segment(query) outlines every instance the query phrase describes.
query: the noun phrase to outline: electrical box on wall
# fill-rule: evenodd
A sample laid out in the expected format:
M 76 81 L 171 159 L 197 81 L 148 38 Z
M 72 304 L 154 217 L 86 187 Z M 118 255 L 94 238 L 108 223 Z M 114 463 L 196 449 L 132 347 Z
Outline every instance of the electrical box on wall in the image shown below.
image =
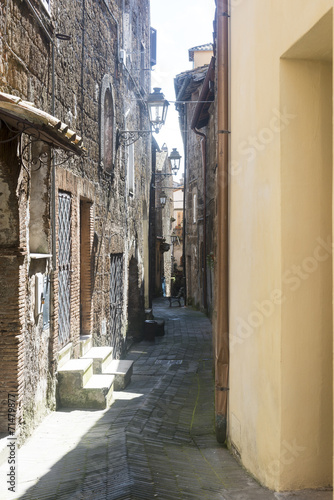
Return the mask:
M 43 291 L 44 289 L 44 277 L 42 273 L 36 273 L 35 278 L 35 317 L 39 316 L 43 311 L 44 297 Z

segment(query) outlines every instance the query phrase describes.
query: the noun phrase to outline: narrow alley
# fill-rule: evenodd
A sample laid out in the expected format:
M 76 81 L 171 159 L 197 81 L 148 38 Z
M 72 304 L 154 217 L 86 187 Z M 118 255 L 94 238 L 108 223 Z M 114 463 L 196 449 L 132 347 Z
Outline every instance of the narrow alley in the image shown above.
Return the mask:
M 94 411 L 62 410 L 49 415 L 18 452 L 18 486 L 16 494 L 2 490 L 1 499 L 50 500 L 70 499 L 77 500 L 131 500 L 160 500 L 203 499 L 212 500 L 306 500 L 330 500 L 332 491 L 306 492 L 287 494 L 273 493 L 261 487 L 237 463 L 228 450 L 217 443 L 214 434 L 214 387 L 212 371 L 212 347 L 211 324 L 206 316 L 189 308 L 174 306 L 169 308 L 167 299 L 157 299 L 154 305 L 154 315 L 165 319 L 165 335 L 152 342 L 145 341 L 133 344 L 127 357 L 135 362 L 132 380 L 126 391 L 115 393 L 115 401 L 109 410 Z M 7 462 L 0 467 L 1 485 L 6 484 Z

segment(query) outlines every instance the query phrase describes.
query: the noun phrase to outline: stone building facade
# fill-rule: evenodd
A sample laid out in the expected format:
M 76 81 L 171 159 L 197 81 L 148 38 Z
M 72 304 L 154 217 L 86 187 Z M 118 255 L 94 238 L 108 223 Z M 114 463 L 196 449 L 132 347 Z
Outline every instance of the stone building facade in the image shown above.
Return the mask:
M 159 295 L 164 293 L 167 297 L 171 296 L 172 257 L 171 244 L 173 205 L 172 195 L 173 191 L 172 187 L 173 185 L 172 176 L 171 163 L 168 157 L 168 151 L 167 147 L 163 146 L 160 151 L 157 151 L 156 156 L 155 187 L 155 288 L 155 295 Z M 165 194 L 165 203 L 161 205 L 161 196 Z
M 185 252 L 184 261 L 186 281 L 186 291 L 187 303 L 199 309 L 208 311 L 211 317 L 214 310 L 214 282 L 216 239 L 215 223 L 216 213 L 216 183 L 215 110 L 213 101 L 214 73 L 214 57 L 210 62 L 211 52 L 206 50 L 204 54 L 208 55 L 207 64 L 182 73 L 175 78 L 175 88 L 177 105 L 185 150 L 185 172 L 184 181 L 185 211 L 184 215 L 185 233 Z
M 151 141 L 149 136 L 129 145 L 118 131 L 150 129 L 145 99 L 150 90 L 150 26 L 149 1 L 85 0 L 70 6 L 65 0 L 0 0 L 0 7 L 0 235 L 0 375 L 1 393 L 0 432 L 8 432 L 7 401 L 8 393 L 16 396 L 16 432 L 24 438 L 48 410 L 56 408 L 56 385 L 59 351 L 71 343 L 71 357 L 80 356 L 80 342 L 89 335 L 96 346 L 112 346 L 115 359 L 123 355 L 128 337 L 140 336 L 144 310 L 148 305 L 148 230 L 149 184 L 151 173 Z M 61 145 L 57 138 L 62 135 Z
M 172 225 L 173 245 L 173 254 L 172 258 L 174 270 L 183 271 L 183 212 L 184 198 L 183 181 L 178 187 L 174 187 L 173 194 L 173 221 Z

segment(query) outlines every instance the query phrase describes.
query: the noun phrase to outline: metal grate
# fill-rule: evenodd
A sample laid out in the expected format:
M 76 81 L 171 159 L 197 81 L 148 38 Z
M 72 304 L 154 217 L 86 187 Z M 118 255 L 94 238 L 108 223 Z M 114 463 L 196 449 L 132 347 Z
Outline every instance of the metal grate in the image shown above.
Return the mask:
M 110 281 L 110 328 L 112 343 L 115 350 L 118 350 L 121 339 L 122 310 L 123 304 L 123 254 L 111 254 Z
M 59 283 L 58 302 L 58 329 L 59 347 L 62 347 L 68 343 L 70 339 L 70 318 L 71 308 L 70 304 L 71 298 L 71 196 L 69 193 L 59 192 L 59 207 L 58 252 L 58 279 Z

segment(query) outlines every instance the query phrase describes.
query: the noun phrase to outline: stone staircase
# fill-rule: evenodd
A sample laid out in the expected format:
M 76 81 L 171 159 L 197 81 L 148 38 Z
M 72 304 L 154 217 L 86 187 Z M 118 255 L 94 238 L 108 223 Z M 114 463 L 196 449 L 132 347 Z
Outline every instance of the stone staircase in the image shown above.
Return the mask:
M 119 391 L 124 389 L 130 383 L 133 367 L 133 362 L 125 360 L 113 360 L 113 351 L 111 347 L 92 347 L 92 336 L 83 336 L 80 341 L 80 351 L 81 357 L 77 359 L 72 359 L 72 345 L 71 343 L 66 346 L 59 352 L 58 367 L 57 399 L 59 407 L 90 409 L 104 409 L 109 407 L 113 401 L 113 391 Z

